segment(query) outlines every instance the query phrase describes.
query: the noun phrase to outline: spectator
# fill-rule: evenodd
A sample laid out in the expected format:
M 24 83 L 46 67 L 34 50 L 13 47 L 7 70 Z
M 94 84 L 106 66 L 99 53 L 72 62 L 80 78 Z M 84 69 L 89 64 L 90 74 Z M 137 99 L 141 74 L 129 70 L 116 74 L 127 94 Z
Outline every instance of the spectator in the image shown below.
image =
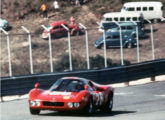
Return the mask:
M 76 0 L 76 6 L 80 6 L 80 0 Z
M 48 18 L 47 13 L 47 7 L 45 3 L 44 2 L 41 6 L 42 13 L 44 18 Z
M 55 9 L 55 10 L 59 10 L 59 8 L 60 8 L 57 0 L 55 0 L 53 4 Z
M 70 18 L 70 24 L 75 24 L 75 19 L 72 15 Z

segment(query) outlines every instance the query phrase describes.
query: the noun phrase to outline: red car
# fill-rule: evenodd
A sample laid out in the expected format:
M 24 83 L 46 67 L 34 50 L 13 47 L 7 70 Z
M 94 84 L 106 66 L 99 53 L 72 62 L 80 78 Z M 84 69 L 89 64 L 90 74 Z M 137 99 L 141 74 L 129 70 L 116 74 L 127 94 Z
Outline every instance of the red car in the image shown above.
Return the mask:
M 53 38 L 58 38 L 63 36 L 67 36 L 67 30 L 60 25 L 63 24 L 69 28 L 70 30 L 70 34 L 73 35 L 78 35 L 82 33 L 82 31 L 77 25 L 73 24 L 67 24 L 66 22 L 62 21 L 57 21 L 52 23 L 47 27 L 50 31 L 52 39 Z M 44 39 L 48 39 L 49 35 L 48 33 L 50 33 L 46 30 L 44 30 L 41 37 Z
M 60 79 L 59 79 L 49 88 L 51 89 L 45 90 L 39 89 L 39 84 L 37 83 L 35 84 L 35 88 L 30 91 L 29 94 L 28 102 L 31 114 L 39 114 L 41 110 L 45 110 L 64 111 L 82 111 L 89 115 L 92 114 L 95 109 L 100 109 L 104 111 L 110 112 L 111 111 L 113 106 L 113 102 L 114 88 L 111 87 L 107 85 L 100 85 L 93 82 L 84 78 L 74 77 L 65 77 Z

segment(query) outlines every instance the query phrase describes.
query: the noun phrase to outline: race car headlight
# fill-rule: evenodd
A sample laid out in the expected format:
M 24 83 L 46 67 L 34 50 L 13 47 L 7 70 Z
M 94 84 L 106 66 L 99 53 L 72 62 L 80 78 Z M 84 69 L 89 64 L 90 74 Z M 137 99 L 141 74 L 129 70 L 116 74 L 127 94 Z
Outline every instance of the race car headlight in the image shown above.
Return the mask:
M 69 108 L 72 108 L 73 107 L 73 103 L 70 102 L 67 104 Z
M 35 101 L 31 101 L 29 102 L 31 106 L 35 106 Z
M 78 108 L 80 105 L 80 103 L 74 103 L 74 107 Z
M 36 100 L 35 101 L 31 101 L 29 102 L 31 106 L 40 106 L 40 101 Z

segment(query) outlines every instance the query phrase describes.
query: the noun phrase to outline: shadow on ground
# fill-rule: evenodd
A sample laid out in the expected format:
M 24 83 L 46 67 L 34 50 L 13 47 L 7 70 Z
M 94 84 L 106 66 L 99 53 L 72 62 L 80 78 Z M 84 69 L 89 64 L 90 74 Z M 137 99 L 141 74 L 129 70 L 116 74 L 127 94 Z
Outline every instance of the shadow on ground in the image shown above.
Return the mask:
M 91 116 L 87 116 L 85 115 L 81 112 L 82 113 L 76 112 L 57 112 L 53 111 L 53 112 L 42 113 L 39 115 L 44 116 L 58 116 L 73 117 L 105 117 L 114 116 L 122 114 L 129 114 L 136 113 L 136 111 L 129 111 L 115 110 L 117 111 L 113 111 L 109 113 L 105 113 L 98 111 L 94 112 Z

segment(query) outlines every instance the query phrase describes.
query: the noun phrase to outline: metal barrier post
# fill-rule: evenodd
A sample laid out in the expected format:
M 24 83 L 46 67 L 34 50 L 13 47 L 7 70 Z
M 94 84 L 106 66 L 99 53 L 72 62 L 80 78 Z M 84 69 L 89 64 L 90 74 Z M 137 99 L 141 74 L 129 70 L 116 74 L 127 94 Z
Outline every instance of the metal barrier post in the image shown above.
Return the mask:
M 151 21 L 147 19 L 145 19 L 150 25 L 151 36 L 151 40 L 152 50 L 152 60 L 155 60 L 155 53 L 153 52 L 155 52 L 154 48 L 154 44 L 153 33 L 153 27 Z M 151 81 L 155 81 L 155 76 L 152 76 L 151 79 Z
M 67 28 L 64 24 L 60 25 L 67 30 L 68 34 L 68 43 L 69 55 L 70 69 L 71 72 L 72 70 L 72 59 L 71 46 L 70 33 L 69 28 Z
M 145 19 L 150 25 L 151 36 L 151 40 L 152 50 L 152 60 L 155 60 L 155 56 L 154 43 L 153 31 L 153 27 L 151 21 L 147 19 Z
M 139 64 L 140 60 L 140 56 L 139 53 L 140 55 L 139 46 L 139 37 L 138 30 L 138 26 L 136 22 L 132 22 L 135 24 L 136 28 L 136 35 L 137 47 L 137 61 Z
M 33 65 L 32 52 L 32 45 L 31 38 L 31 34 L 29 30 L 27 30 L 27 27 L 26 29 L 23 25 L 22 28 L 28 35 L 29 43 L 29 49 L 30 63 L 30 68 L 31 74 L 35 73 L 33 71 Z
M 121 27 L 119 23 L 115 21 L 112 21 L 117 24 L 120 30 L 120 48 L 121 60 L 121 65 L 124 65 L 123 53 L 123 49 L 122 40 L 123 42 L 122 37 L 122 31 Z
M 90 69 L 89 56 L 88 42 L 88 30 L 87 29 L 83 24 L 79 23 L 80 26 L 84 28 L 85 32 L 86 37 L 85 35 L 86 41 L 86 54 L 87 64 L 87 68 Z
M 105 60 L 104 58 L 105 62 L 104 60 L 105 66 L 106 69 L 107 67 L 107 60 L 106 47 L 106 33 L 105 35 L 106 31 L 105 28 L 103 32 L 104 45 L 104 56 Z
M 1 31 L 4 32 L 7 37 L 7 43 L 8 55 L 9 69 L 9 76 L 12 76 L 12 70 L 11 61 L 10 48 L 10 41 L 8 31 L 7 33 L 4 29 L 0 28 Z
M 45 27 L 47 26 L 41 25 L 43 28 L 49 32 L 49 49 L 50 63 L 50 71 L 53 72 L 53 63 L 52 56 L 52 52 L 51 39 L 51 35 L 50 30 Z
M 100 27 L 104 29 L 103 32 L 104 46 L 104 64 L 106 69 L 107 67 L 107 55 L 106 52 L 107 54 L 106 47 L 106 37 L 105 32 L 106 34 L 105 28 L 102 26 L 101 25 L 99 22 L 96 22 L 99 26 Z

